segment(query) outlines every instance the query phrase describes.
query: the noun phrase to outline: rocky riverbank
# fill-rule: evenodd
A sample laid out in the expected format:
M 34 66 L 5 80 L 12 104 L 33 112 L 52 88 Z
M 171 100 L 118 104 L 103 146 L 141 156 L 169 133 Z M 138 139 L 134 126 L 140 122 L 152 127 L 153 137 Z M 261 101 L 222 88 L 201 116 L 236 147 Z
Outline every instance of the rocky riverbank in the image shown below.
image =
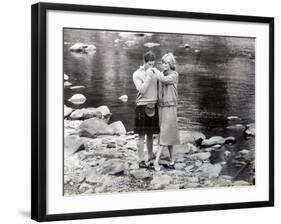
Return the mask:
M 137 144 L 138 136 L 132 132 L 128 132 L 121 121 L 110 123 L 111 112 L 107 106 L 103 106 L 96 108 L 73 109 L 66 106 L 64 108 L 64 195 L 73 195 L 98 193 L 129 192 L 168 189 L 178 189 L 207 187 L 246 186 L 254 184 L 254 161 L 255 149 L 244 149 L 234 150 L 233 146 L 237 143 L 237 139 L 232 136 L 214 136 L 206 140 L 205 134 L 192 130 L 180 130 L 181 144 L 174 147 L 175 157 L 175 169 L 169 169 L 167 166 L 169 160 L 167 151 L 163 152 L 160 163 L 161 165 L 161 171 L 157 172 L 151 167 L 147 169 L 139 169 L 137 159 Z M 230 125 L 227 130 L 234 129 L 242 133 L 247 138 L 254 138 L 255 134 L 255 130 L 254 123 L 246 126 L 236 123 L 240 121 L 238 117 L 229 117 Z M 252 172 L 251 177 L 247 181 L 237 178 L 240 172 L 244 171 L 246 168 L 248 173 Z M 226 169 L 230 167 L 235 167 L 235 174 L 231 175 L 226 175 Z M 154 152 L 158 149 L 156 134 L 154 137 Z

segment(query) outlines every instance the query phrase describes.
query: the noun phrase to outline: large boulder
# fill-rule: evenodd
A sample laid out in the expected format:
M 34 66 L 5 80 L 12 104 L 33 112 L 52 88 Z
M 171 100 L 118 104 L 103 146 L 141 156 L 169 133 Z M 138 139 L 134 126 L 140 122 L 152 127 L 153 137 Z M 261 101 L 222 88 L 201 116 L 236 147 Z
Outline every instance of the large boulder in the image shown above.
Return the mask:
M 85 140 L 80 138 L 80 137 L 73 135 L 69 135 L 71 136 L 66 136 L 64 139 L 64 156 L 67 157 L 75 153 L 76 152 L 81 150 L 84 149 Z
M 114 133 L 113 129 L 106 123 L 102 120 L 98 118 L 91 118 L 82 122 L 80 126 L 79 127 L 81 130 L 81 135 L 83 136 L 90 137 L 92 138 L 97 136 L 98 135 L 113 135 Z
M 109 126 L 113 129 L 115 134 L 125 135 L 126 134 L 126 130 L 124 125 L 121 121 L 117 121 L 115 122 L 110 124 Z
M 82 104 L 86 101 L 86 97 L 82 94 L 75 94 L 69 99 L 67 100 L 71 102 L 74 104 Z
M 85 108 L 81 109 L 78 109 L 71 113 L 70 117 L 75 120 L 76 119 L 87 119 L 95 117 L 100 118 L 102 118 L 102 114 L 101 113 L 98 109 L 94 108 Z
M 84 53 L 89 53 L 87 52 L 95 51 L 96 49 L 96 48 L 94 45 L 90 45 L 82 43 L 76 43 L 70 47 L 69 50 L 73 52 Z

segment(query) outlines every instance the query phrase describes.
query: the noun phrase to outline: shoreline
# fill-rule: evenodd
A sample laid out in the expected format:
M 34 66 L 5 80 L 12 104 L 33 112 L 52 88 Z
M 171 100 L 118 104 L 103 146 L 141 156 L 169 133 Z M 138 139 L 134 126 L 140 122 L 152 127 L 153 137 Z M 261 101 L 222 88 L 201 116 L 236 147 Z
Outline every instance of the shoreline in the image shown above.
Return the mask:
M 179 189 L 213 187 L 249 186 L 255 184 L 254 179 L 254 161 L 255 149 L 243 149 L 236 152 L 232 150 L 236 143 L 236 138 L 231 136 L 224 138 L 220 136 L 213 136 L 209 139 L 201 132 L 189 130 L 180 130 L 180 134 L 181 144 L 174 146 L 175 158 L 175 169 L 168 169 L 168 150 L 165 149 L 160 161 L 161 171 L 157 172 L 152 167 L 148 169 L 143 168 L 139 170 L 137 160 L 137 141 L 138 137 L 132 131 L 128 133 L 121 121 L 110 123 L 111 112 L 107 106 L 102 106 L 103 111 L 96 108 L 85 108 L 77 110 L 70 110 L 65 106 L 65 111 L 68 110 L 64 120 L 64 134 L 65 138 L 64 153 L 64 194 L 69 196 L 74 195 L 100 193 L 132 192 L 171 189 Z M 235 176 L 227 175 L 224 172 L 231 166 L 236 166 L 236 170 L 240 172 L 252 172 L 252 181 L 247 181 L 237 178 L 239 174 Z M 154 152 L 158 149 L 156 134 L 154 137 Z M 254 133 L 248 133 L 248 139 L 254 139 Z M 233 123 L 231 127 L 239 127 L 238 132 L 242 128 Z M 254 130 L 247 126 L 246 130 Z

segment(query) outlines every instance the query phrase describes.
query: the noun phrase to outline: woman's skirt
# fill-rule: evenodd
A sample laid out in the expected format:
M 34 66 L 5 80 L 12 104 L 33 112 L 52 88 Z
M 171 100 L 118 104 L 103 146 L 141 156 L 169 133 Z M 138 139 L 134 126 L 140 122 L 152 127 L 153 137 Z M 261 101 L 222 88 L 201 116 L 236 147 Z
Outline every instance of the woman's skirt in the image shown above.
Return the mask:
M 134 132 L 138 134 L 144 135 L 145 134 L 158 134 L 160 130 L 159 125 L 159 120 L 157 103 L 155 106 L 155 115 L 151 117 L 147 116 L 145 112 L 145 109 L 146 105 L 137 105 L 135 111 L 135 123 Z
M 180 140 L 179 135 L 177 120 L 177 108 L 174 106 L 166 106 L 164 107 L 159 107 L 159 123 L 160 127 L 159 142 L 160 145 L 168 146 L 169 145 L 175 145 L 180 144 Z

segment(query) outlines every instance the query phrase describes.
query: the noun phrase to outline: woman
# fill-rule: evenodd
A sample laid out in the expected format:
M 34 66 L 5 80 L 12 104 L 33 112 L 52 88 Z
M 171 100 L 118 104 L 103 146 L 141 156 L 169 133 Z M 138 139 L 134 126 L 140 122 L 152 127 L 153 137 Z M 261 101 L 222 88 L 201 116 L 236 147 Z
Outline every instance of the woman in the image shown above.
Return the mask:
M 161 60 L 163 68 L 163 72 L 159 72 L 157 69 L 153 69 L 159 81 L 159 93 L 158 91 L 159 109 L 158 108 L 160 132 L 159 137 L 159 144 L 160 146 L 155 159 L 154 165 L 155 171 L 160 171 L 159 160 L 163 148 L 168 148 L 170 156 L 170 161 L 169 166 L 174 169 L 173 145 L 180 144 L 178 128 L 177 121 L 177 105 L 178 95 L 177 90 L 178 78 L 178 74 L 175 70 L 175 59 L 172 53 L 168 53 L 163 56 Z

